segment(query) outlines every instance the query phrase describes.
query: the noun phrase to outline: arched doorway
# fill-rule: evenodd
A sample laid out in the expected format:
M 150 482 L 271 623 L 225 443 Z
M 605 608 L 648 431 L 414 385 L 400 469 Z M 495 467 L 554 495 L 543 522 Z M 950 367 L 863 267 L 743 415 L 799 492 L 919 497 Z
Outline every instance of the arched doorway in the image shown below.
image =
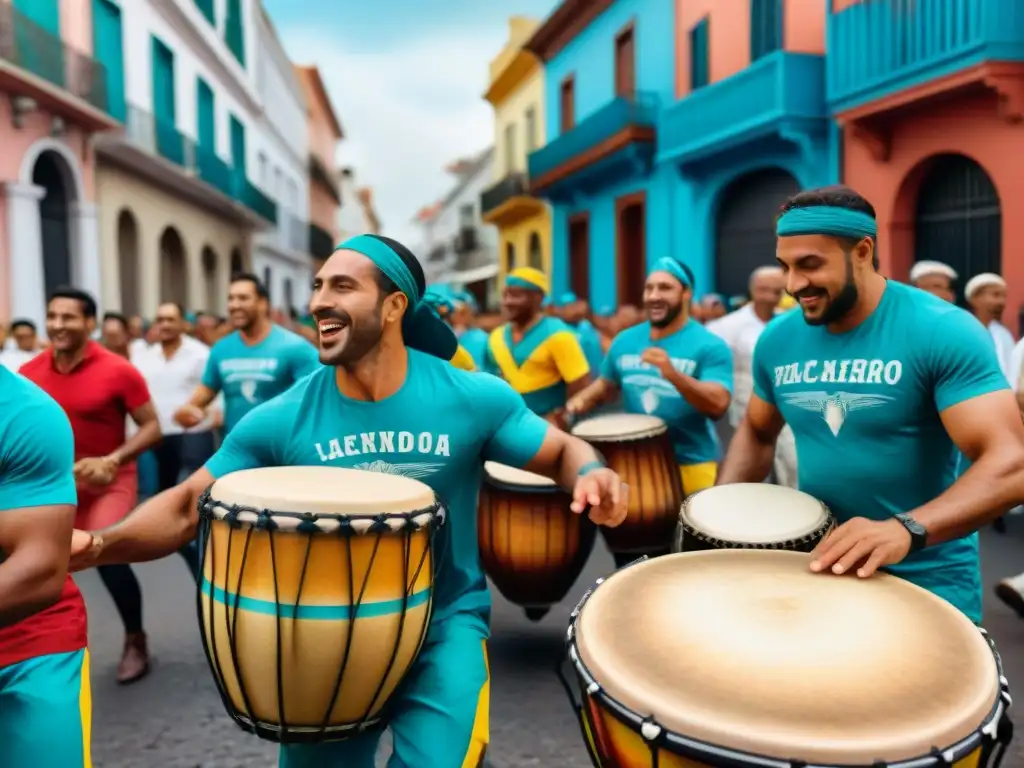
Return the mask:
M 183 242 L 177 230 L 172 227 L 167 227 L 162 234 L 159 242 L 160 264 L 160 288 L 161 300 L 176 302 L 188 311 L 187 268 L 185 251 Z
M 528 250 L 528 262 L 530 266 L 543 271 L 544 267 L 544 263 L 542 247 L 540 237 L 537 232 L 531 232 L 529 239 Z
M 799 182 L 789 173 L 777 167 L 753 172 L 737 178 L 722 192 L 716 219 L 715 276 L 717 291 L 727 297 L 747 293 L 750 274 L 758 267 L 775 264 L 776 241 L 775 228 L 775 217 L 781 204 L 800 189 Z
M 949 264 L 959 275 L 957 300 L 962 300 L 962 287 L 971 277 L 984 272 L 1000 273 L 1002 264 L 1001 221 L 1001 205 L 997 191 L 987 172 L 975 161 L 963 155 L 950 154 L 935 157 L 922 178 L 917 200 L 914 224 L 915 239 L 914 260 L 934 260 Z
M 132 316 L 140 314 L 139 288 L 138 229 L 136 219 L 130 210 L 124 209 L 118 214 L 117 225 L 117 239 L 120 299 L 121 310 L 125 315 Z
M 32 182 L 46 191 L 40 203 L 41 235 L 45 293 L 47 297 L 57 286 L 73 284 L 73 274 L 71 260 L 71 250 L 70 203 L 74 200 L 75 191 L 70 183 L 66 162 L 55 150 L 44 150 L 38 157 L 32 171 Z
M 204 246 L 201 255 L 201 260 L 203 279 L 204 310 L 209 313 L 217 313 L 220 295 L 218 283 L 218 259 L 217 255 L 210 246 Z
M 230 258 L 231 272 L 232 275 L 246 271 L 245 270 L 245 266 L 241 252 L 237 247 L 234 247 L 231 252 Z
M 511 271 L 517 267 L 516 260 L 515 245 L 511 242 L 506 242 L 505 251 L 505 256 L 506 272 Z

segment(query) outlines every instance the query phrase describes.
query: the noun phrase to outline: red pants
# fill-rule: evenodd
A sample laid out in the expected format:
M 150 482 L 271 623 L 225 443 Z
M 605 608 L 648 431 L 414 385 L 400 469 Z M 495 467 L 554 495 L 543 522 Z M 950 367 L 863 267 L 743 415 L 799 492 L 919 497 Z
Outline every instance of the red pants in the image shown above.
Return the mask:
M 98 530 L 114 524 L 123 519 L 137 505 L 138 491 L 138 479 L 136 467 L 134 463 L 121 468 L 112 483 L 106 486 L 94 486 L 83 483 L 78 484 L 78 505 L 75 526 L 82 530 Z

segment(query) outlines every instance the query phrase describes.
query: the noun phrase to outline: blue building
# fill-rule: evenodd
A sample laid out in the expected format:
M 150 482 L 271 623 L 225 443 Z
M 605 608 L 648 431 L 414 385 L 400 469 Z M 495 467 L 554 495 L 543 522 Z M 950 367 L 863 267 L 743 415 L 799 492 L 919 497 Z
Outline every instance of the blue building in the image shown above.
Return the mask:
M 618 0 L 575 9 L 570 1 L 562 4 L 536 33 L 529 47 L 545 62 L 549 143 L 530 157 L 531 184 L 536 194 L 548 197 L 554 209 L 553 258 L 556 289 L 570 288 L 596 303 L 639 303 L 646 261 L 669 253 L 688 262 L 696 275 L 698 295 L 715 290 L 729 295 L 744 292 L 752 269 L 774 262 L 774 216 L 780 202 L 798 190 L 839 181 L 839 133 L 828 116 L 825 94 L 824 13 L 787 24 L 788 0 L 751 0 L 748 4 L 693 0 Z M 739 5 L 750 18 L 735 17 Z

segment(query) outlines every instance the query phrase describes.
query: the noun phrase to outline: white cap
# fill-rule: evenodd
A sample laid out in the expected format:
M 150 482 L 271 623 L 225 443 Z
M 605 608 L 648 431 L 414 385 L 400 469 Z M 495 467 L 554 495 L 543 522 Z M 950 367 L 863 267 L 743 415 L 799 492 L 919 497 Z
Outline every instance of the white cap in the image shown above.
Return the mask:
M 982 273 L 972 278 L 967 283 L 964 290 L 964 294 L 967 299 L 971 299 L 976 292 L 984 288 L 992 286 L 1007 287 L 1006 281 L 1000 276 L 994 273 Z
M 924 260 L 915 263 L 911 269 L 909 278 L 911 282 L 915 283 L 920 279 L 928 275 L 940 275 L 953 280 L 959 279 L 956 271 L 948 265 L 941 262 Z

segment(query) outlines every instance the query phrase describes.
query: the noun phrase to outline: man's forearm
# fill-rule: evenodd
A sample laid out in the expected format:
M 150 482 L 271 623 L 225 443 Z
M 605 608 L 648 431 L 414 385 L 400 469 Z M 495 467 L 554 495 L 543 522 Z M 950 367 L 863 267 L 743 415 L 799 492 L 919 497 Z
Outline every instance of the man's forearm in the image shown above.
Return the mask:
M 120 466 L 132 461 L 161 440 L 162 436 L 159 421 L 154 420 L 141 425 L 136 433 L 125 441 L 123 445 L 111 454 Z
M 731 442 L 724 461 L 717 474 L 716 485 L 749 482 L 762 482 L 768 475 L 771 469 L 775 452 L 774 442 L 764 442 L 745 418 L 740 424 Z
M 0 563 L 0 628 L 6 628 L 56 603 L 60 596 L 67 575 L 67 562 L 61 567 L 56 564 L 43 562 L 31 552 L 16 551 Z
M 928 530 L 928 545 L 937 544 L 967 535 L 1000 516 L 1024 500 L 1024 469 L 1013 445 L 995 449 L 978 458 L 957 481 L 938 497 L 913 511 L 913 517 Z
M 158 494 L 141 505 L 126 518 L 113 526 L 97 532 L 104 542 L 95 565 L 143 562 L 159 559 L 175 552 L 195 537 L 198 517 L 194 495 L 186 485 L 179 485 Z
M 557 470 L 553 477 L 561 487 L 571 491 L 575 486 L 581 470 L 589 464 L 597 463 L 604 464 L 600 457 L 593 447 L 584 441 L 566 434 L 563 440 L 557 461 Z
M 684 399 L 695 409 L 702 414 L 710 418 L 717 419 L 724 415 L 728 409 L 730 398 L 728 391 L 722 385 L 711 382 L 703 382 L 691 376 L 672 370 L 668 375 L 668 380 Z

